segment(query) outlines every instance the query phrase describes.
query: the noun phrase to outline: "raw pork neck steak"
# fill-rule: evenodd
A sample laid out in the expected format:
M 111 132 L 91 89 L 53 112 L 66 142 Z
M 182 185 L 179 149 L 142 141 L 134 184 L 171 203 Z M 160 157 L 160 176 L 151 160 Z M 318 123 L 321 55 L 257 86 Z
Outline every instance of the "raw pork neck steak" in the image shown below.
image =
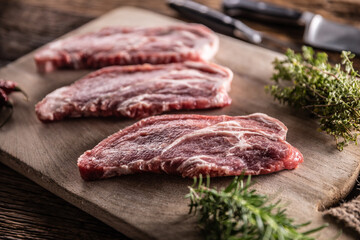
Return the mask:
M 218 49 L 218 37 L 209 29 L 202 25 L 196 24 L 179 24 L 181 25 L 148 28 L 142 27 L 133 28 L 127 27 L 111 27 L 105 28 L 97 32 L 88 33 L 83 35 L 70 37 L 52 43 L 37 53 L 34 58 L 39 71 L 44 72 L 49 72 L 59 68 L 99 68 L 111 65 L 126 65 L 147 63 L 156 64 L 163 64 L 175 62 L 182 62 L 188 60 L 208 60 L 213 57 Z
M 264 114 L 257 113 L 252 115 L 235 117 L 227 116 L 179 115 L 167 115 L 151 117 L 140 121 L 110 136 L 101 142 L 91 150 L 85 152 L 78 160 L 78 166 L 83 180 L 92 180 L 139 172 L 150 172 L 174 174 L 190 177 L 202 175 L 221 176 L 239 175 L 243 173 L 253 175 L 266 174 L 286 169 L 295 169 L 303 160 L 302 154 L 295 148 L 285 141 L 287 129 L 283 123 Z
M 160 65 L 149 65 L 115 66 L 103 68 L 88 75 L 69 86 L 60 88 L 49 94 L 40 102 L 35 107 L 38 118 L 43 122 L 60 120 L 66 117 L 95 116 L 122 116 L 140 118 L 171 110 L 188 109 L 200 109 L 222 107 L 230 104 L 231 100 L 228 94 L 232 78 L 232 72 L 228 69 L 215 64 L 202 62 L 193 62 L 189 62 Z

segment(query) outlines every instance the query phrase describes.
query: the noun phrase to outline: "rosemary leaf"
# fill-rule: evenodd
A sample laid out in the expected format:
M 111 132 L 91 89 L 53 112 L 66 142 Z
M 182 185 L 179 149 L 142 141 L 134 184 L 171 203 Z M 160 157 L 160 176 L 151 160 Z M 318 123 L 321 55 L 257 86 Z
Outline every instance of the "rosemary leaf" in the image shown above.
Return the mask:
M 190 213 L 194 212 L 199 214 L 199 224 L 207 240 L 264 240 L 268 239 L 275 240 L 281 239 L 286 240 L 313 240 L 314 238 L 307 236 L 322 229 L 327 225 L 321 226 L 303 233 L 298 232 L 299 228 L 309 225 L 310 222 L 295 225 L 293 220 L 286 215 L 286 209 L 281 208 L 280 201 L 270 204 L 268 198 L 264 195 L 257 194 L 255 190 L 250 190 L 251 182 L 250 175 L 245 183 L 242 177 L 236 177 L 225 189 L 219 190 L 210 187 L 210 179 L 208 176 L 206 184 L 203 184 L 201 175 L 199 179 L 194 178 L 194 183 L 186 197 L 190 199 Z

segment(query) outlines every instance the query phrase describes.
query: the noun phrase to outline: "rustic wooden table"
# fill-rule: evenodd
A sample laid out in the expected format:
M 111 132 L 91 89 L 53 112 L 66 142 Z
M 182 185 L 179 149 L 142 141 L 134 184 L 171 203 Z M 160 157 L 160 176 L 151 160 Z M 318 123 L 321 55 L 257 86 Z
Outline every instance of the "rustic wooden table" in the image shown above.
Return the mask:
M 127 239 L 126 237 L 89 215 L 71 205 L 7 167 L 0 163 L 0 239 L 7 239 Z M 168 8 L 163 0 L 151 0 L 146 1 L 136 0 L 131 1 L 121 0 L 104 0 L 100 1 L 94 0 L 51 0 L 47 1 L 35 0 L 0 0 L 0 66 L 4 66 L 8 63 L 46 43 L 91 20 L 114 8 L 127 5 L 145 8 L 170 16 L 180 18 L 175 12 Z M 328 18 L 341 22 L 352 24 L 360 27 L 360 1 L 356 0 L 296 0 L 292 1 L 282 0 L 266 0 L 286 6 L 319 13 Z M 242 19 L 253 28 L 266 32 L 283 40 L 301 45 L 301 30 L 294 28 L 289 28 L 282 26 L 269 25 L 265 26 L 260 23 Z M 200 1 L 201 2 L 214 8 L 220 9 L 221 0 Z M 332 59 L 337 60 L 337 54 L 330 53 Z M 360 63 L 359 58 L 356 58 L 356 65 L 359 70 Z M 358 193 L 354 190 L 353 195 Z

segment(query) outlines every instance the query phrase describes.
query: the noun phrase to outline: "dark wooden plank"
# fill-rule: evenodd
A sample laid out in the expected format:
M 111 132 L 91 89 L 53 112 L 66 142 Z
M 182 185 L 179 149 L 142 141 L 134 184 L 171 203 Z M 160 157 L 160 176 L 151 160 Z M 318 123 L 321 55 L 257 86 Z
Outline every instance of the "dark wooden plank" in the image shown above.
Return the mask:
M 0 58 L 9 61 L 14 60 L 20 56 L 25 54 L 49 41 L 62 35 L 70 30 L 82 25 L 92 19 L 91 17 L 86 17 L 64 12 L 57 11 L 53 9 L 46 9 L 44 12 L 44 7 L 38 6 L 25 5 L 15 1 L 1 1 L 0 4 L 1 8 L 0 9 Z M 18 19 L 23 19 L 23 21 L 19 21 Z
M 0 233 L 1 239 L 75 239 L 128 239 L 127 237 L 82 211 L 74 207 L 68 203 L 44 189 L 38 185 L 7 167 L 0 163 Z
M 50 124 L 41 124 L 35 115 L 33 105 L 51 90 L 70 83 L 88 71 L 65 70 L 46 74 L 37 73 L 30 54 L 0 70 L 1 75 L 18 81 L 28 92 L 31 102 L 25 103 L 15 96 L 17 110 L 12 119 L 2 130 L 0 137 L 0 149 L 15 157 L 1 160 L 8 165 L 75 205 L 90 213 L 108 224 L 130 236 L 141 239 L 197 239 L 199 233 L 195 227 L 195 219 L 188 216 L 188 202 L 184 198 L 192 181 L 175 176 L 147 174 L 124 176 L 103 181 L 85 182 L 80 178 L 76 165 L 76 159 L 86 150 L 91 148 L 106 136 L 135 122 L 137 120 L 108 118 L 72 119 Z M 254 187 L 261 193 L 271 194 L 278 193 L 278 197 L 289 203 L 288 213 L 300 222 L 306 221 L 310 218 L 314 225 L 321 225 L 324 221 L 319 210 L 326 208 L 346 195 L 352 187 L 360 169 L 359 162 L 359 153 L 354 145 L 349 146 L 342 152 L 337 151 L 331 138 L 316 131 L 317 125 L 315 121 L 304 116 L 300 116 L 288 108 L 273 102 L 271 97 L 264 92 L 264 85 L 268 83 L 272 70 L 271 61 L 280 55 L 252 45 L 220 35 L 220 50 L 213 60 L 234 70 L 234 79 L 230 95 L 233 99 L 232 105 L 227 108 L 189 112 L 214 115 L 240 115 L 256 112 L 263 112 L 282 120 L 289 128 L 288 141 L 298 148 L 305 155 L 305 162 L 295 171 L 283 171 L 276 174 L 256 177 L 257 183 Z M 131 8 L 121 8 L 111 12 L 71 34 L 77 34 L 96 30 L 105 26 L 118 25 L 133 25 L 156 26 L 173 23 L 175 20 L 148 11 Z M 335 235 L 338 230 L 334 225 L 322 232 L 321 240 Z M 232 178 L 218 178 L 213 180 L 218 186 L 225 185 Z M 345 240 L 351 237 L 344 235 Z
M 105 0 L 100 2 L 95 0 L 58 1 L 22 0 L 12 1 L 0 0 L 0 59 L 9 60 L 13 60 L 29 52 L 33 49 L 79 26 L 88 21 L 105 13 L 116 7 L 126 5 L 133 6 L 137 6 L 170 16 L 181 17 L 171 9 L 167 7 L 163 0 L 146 1 L 136 0 L 132 1 L 118 0 Z M 353 0 L 342 0 L 326 1 L 318 0 L 312 1 L 308 0 L 304 1 L 268 0 L 267 1 L 285 6 L 320 13 L 326 17 L 337 21 L 360 26 L 360 15 L 356 14 L 357 9 L 360 7 L 360 3 Z M 283 25 L 269 25 L 268 23 L 258 22 L 241 18 L 248 25 L 258 30 L 263 31 L 275 37 L 292 42 L 302 44 L 302 28 L 287 27 Z M 199 2 L 217 9 L 221 9 L 221 0 L 202 0 L 197 2 Z M 331 59 L 338 60 L 338 54 L 331 54 Z M 18 18 L 27 20 L 25 21 L 17 21 Z M 274 50 L 281 51 L 279 48 L 271 48 Z
M 31 0 L 16 0 L 12 1 L 4 0 L 0 0 L 0 66 L 6 64 L 39 46 L 100 15 L 118 6 L 127 5 L 140 6 L 154 11 L 173 16 L 179 17 L 176 13 L 166 7 L 163 0 L 144 1 L 106 0 L 101 1 L 93 0 L 63 0 L 53 1 Z M 266 0 L 291 7 L 318 12 L 323 14 L 327 17 L 336 20 L 354 24 L 359 26 L 360 20 L 360 16 L 358 13 L 360 2 L 356 0 L 297 0 L 293 1 L 281 0 Z M 257 29 L 262 30 L 281 38 L 300 42 L 299 31 L 292 28 L 285 28 L 277 26 L 266 26 L 261 23 L 246 21 L 249 25 Z M 24 232 L 24 236 L 29 239 L 37 237 L 33 233 L 36 228 L 37 221 L 41 222 L 46 221 L 47 217 L 34 210 L 35 220 L 30 224 L 25 227 L 19 226 L 20 231 Z M 6 168 L 1 170 L 19 179 L 18 186 L 32 184 L 32 182 L 26 183 L 27 179 L 22 177 L 17 173 Z M 201 2 L 219 9 L 220 4 L 220 0 L 212 0 L 208 1 L 202 0 Z M 18 187 L 11 189 L 15 192 L 10 196 L 6 196 L 10 199 L 18 200 L 14 196 L 21 195 L 22 189 Z M 53 206 L 47 206 L 47 199 L 39 198 L 39 205 L 51 211 Z M 18 239 L 17 231 L 8 231 L 5 236 L 10 239 Z M 2 178 L 0 188 L 8 184 L 7 179 Z M 38 194 L 28 192 L 30 198 L 36 198 Z M 89 217 L 86 221 L 97 223 L 97 220 Z M 56 208 L 59 213 L 63 211 L 60 203 Z M 0 227 L 6 221 L 0 215 Z M 7 224 L 8 227 L 16 223 L 16 219 L 12 222 Z M 72 207 L 69 212 L 78 211 L 76 208 Z M 333 59 L 337 60 L 337 54 L 333 54 Z M 50 235 L 52 230 L 48 228 L 49 233 Z M 86 236 L 78 239 L 87 239 Z M 33 209 L 39 206 L 32 206 Z M 118 238 L 115 233 L 114 238 Z

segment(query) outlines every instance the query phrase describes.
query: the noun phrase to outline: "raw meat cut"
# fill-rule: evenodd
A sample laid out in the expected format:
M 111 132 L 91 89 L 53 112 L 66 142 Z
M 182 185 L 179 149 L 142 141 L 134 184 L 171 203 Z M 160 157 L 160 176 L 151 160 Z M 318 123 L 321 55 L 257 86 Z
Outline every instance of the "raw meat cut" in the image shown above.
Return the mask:
M 129 28 L 131 27 L 108 27 L 96 32 L 89 33 L 78 36 L 69 37 L 49 44 L 48 46 L 36 53 L 34 58 L 39 71 L 44 72 L 49 72 L 59 68 L 72 68 L 76 69 L 85 68 L 99 68 L 111 65 L 127 65 L 147 63 L 156 64 L 163 64 L 191 60 L 195 61 L 202 60 L 208 60 L 213 57 L 218 49 L 218 37 L 211 30 L 204 26 L 199 24 L 180 24 L 172 26 L 147 28 L 143 27 Z
M 95 116 L 125 116 L 133 118 L 141 118 L 171 110 L 188 109 L 200 109 L 222 107 L 230 104 L 231 100 L 228 94 L 232 78 L 232 72 L 227 68 L 211 63 L 186 61 L 188 62 L 159 65 L 149 65 L 115 66 L 103 68 L 88 75 L 69 86 L 60 88 L 49 94 L 40 102 L 35 107 L 38 118 L 43 122 L 60 120 L 66 117 Z
M 174 174 L 190 177 L 202 175 L 219 176 L 239 175 L 243 173 L 253 175 L 266 174 L 285 169 L 295 169 L 303 160 L 302 154 L 294 147 L 285 141 L 287 129 L 285 125 L 278 120 L 261 113 L 258 113 L 246 116 L 214 116 L 192 115 L 167 115 L 151 117 L 140 121 L 110 136 L 101 142 L 91 150 L 86 151 L 78 160 L 78 166 L 83 180 L 92 180 L 139 172 L 150 172 Z

